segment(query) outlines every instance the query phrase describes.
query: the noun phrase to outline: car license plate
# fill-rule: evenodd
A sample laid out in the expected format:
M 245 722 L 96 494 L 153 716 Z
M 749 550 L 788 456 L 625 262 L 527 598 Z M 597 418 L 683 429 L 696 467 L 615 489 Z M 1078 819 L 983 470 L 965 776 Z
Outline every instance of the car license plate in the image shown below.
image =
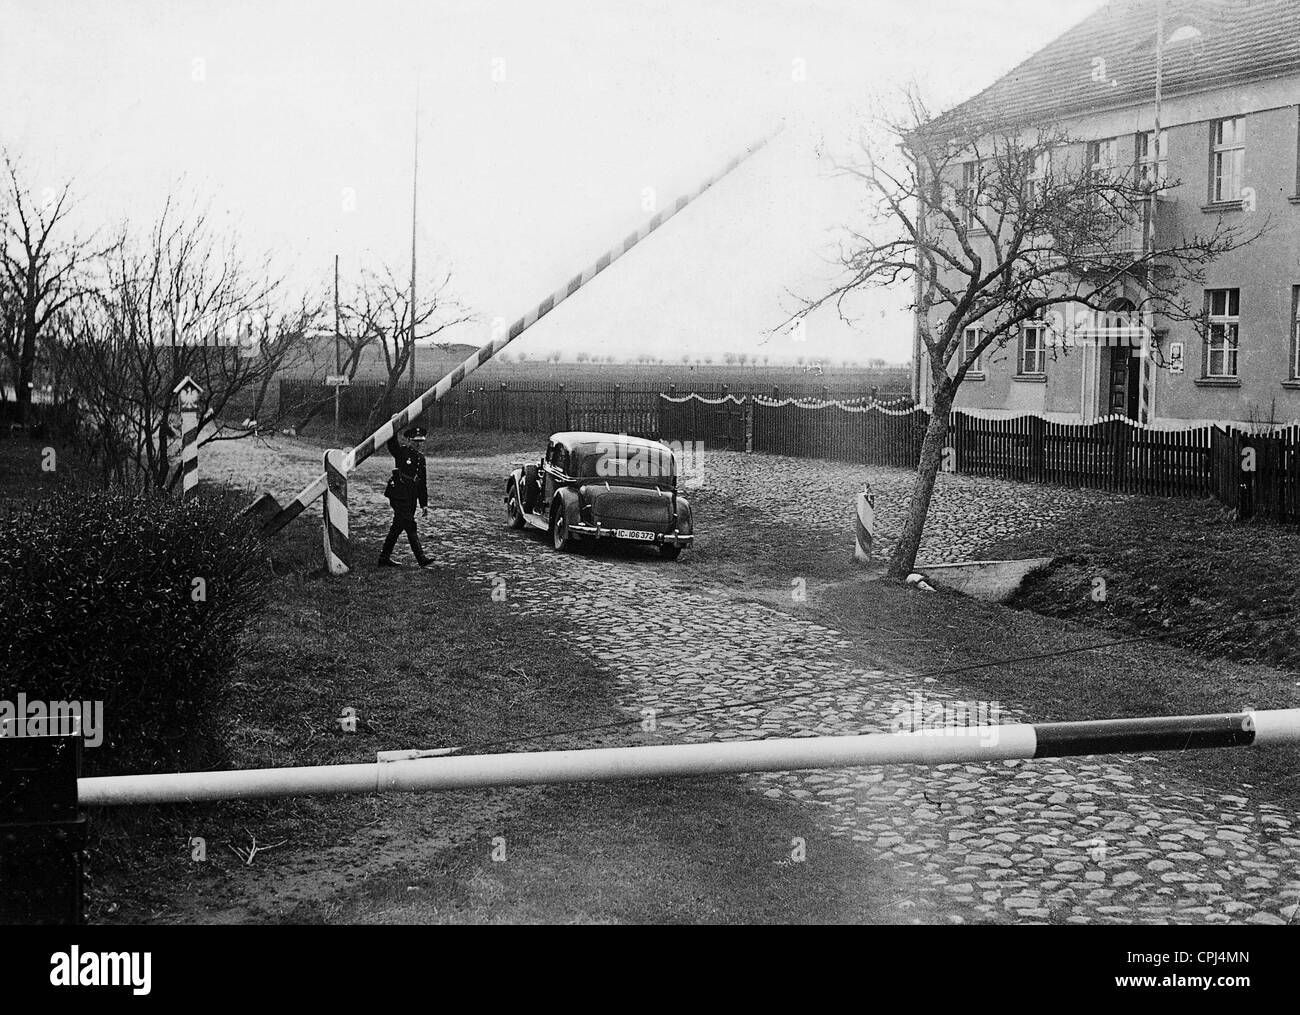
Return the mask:
M 639 530 L 615 529 L 615 534 L 617 538 L 637 540 L 653 540 L 655 534 L 652 532 Z

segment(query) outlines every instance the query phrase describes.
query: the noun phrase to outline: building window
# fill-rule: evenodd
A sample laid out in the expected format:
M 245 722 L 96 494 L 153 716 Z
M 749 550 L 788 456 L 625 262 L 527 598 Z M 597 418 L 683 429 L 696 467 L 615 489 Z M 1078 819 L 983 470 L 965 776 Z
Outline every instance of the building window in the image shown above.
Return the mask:
M 1052 149 L 1045 149 L 1035 153 L 1032 164 L 1029 168 L 1026 178 L 1026 186 L 1025 203 L 1027 208 L 1034 208 L 1040 203 L 1052 171 Z
M 1089 166 L 1094 173 L 1101 174 L 1110 174 L 1119 164 L 1117 137 L 1088 142 L 1087 151 Z
M 1022 329 L 1020 347 L 1020 375 L 1041 375 L 1045 373 L 1046 325 L 1039 323 L 1025 325 Z
M 1161 131 L 1158 144 L 1153 131 L 1138 133 L 1136 140 L 1137 162 L 1140 182 L 1161 196 L 1167 193 L 1165 183 L 1168 178 L 1168 131 Z
M 1239 289 L 1216 289 L 1207 291 L 1208 327 L 1206 342 L 1205 375 L 1210 378 L 1236 378 L 1239 341 L 1239 324 L 1240 320 Z
M 1245 117 L 1237 117 L 1214 121 L 1212 137 L 1211 183 L 1211 201 L 1216 202 L 1228 202 L 1241 200 L 1242 193 L 1245 147 Z
M 1291 344 L 1291 361 L 1290 380 L 1300 380 L 1300 285 L 1293 286 L 1292 299 Z
M 965 328 L 962 351 L 963 363 L 969 362 L 969 372 L 978 374 L 983 372 L 982 367 L 982 355 L 973 355 L 983 338 L 983 329 L 977 326 Z
M 982 192 L 981 166 L 979 162 L 972 161 L 963 164 L 962 198 L 963 222 L 967 229 L 980 230 L 985 229 L 979 218 L 987 208 L 987 196 Z

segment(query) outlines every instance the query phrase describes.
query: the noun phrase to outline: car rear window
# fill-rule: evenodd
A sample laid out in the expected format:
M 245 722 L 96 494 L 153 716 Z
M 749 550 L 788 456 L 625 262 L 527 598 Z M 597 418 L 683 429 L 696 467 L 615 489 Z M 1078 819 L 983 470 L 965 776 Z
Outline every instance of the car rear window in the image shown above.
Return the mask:
M 672 479 L 676 474 L 674 457 L 667 447 L 634 445 L 616 440 L 579 445 L 574 449 L 572 460 L 574 467 L 572 474 L 578 477 L 608 479 L 613 478 Z

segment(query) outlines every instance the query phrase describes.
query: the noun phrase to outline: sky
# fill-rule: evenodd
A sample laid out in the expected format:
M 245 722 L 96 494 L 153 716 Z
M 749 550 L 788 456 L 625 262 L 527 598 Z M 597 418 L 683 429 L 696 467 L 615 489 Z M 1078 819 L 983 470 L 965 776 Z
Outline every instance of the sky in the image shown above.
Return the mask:
M 344 282 L 388 264 L 399 278 L 410 274 L 414 132 L 420 130 L 416 249 L 420 280 L 450 270 L 450 292 L 475 318 L 439 337 L 479 345 L 599 257 L 605 250 L 783 122 L 775 140 L 511 346 L 530 355 L 711 356 L 906 361 L 912 344 L 907 291 L 871 292 L 853 300 L 846 323 L 832 310 L 816 312 L 800 334 L 784 326 L 803 297 L 820 296 L 835 278 L 838 237 L 863 217 L 862 190 L 832 171 L 874 103 L 890 103 L 912 82 L 935 111 L 971 96 L 1102 5 L 1101 0 L 662 0 L 658 2 L 325 0 L 165 0 L 0 0 L 0 144 L 20 159 L 31 192 L 74 180 L 80 230 L 150 222 L 170 193 L 209 208 L 214 223 L 237 234 L 250 262 L 269 256 L 292 290 L 328 291 L 337 253 Z

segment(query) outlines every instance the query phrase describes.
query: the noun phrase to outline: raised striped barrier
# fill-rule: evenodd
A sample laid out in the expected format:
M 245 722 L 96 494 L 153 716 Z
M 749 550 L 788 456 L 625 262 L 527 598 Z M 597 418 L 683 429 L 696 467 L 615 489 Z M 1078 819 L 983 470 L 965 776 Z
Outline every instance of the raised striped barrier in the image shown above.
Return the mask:
M 773 134 L 752 144 L 746 152 L 733 158 L 720 172 L 707 178 L 692 192 L 679 197 L 671 206 L 657 213 L 638 229 L 605 252 L 586 269 L 558 288 L 512 325 L 506 334 L 490 341 L 385 423 L 373 434 L 346 454 L 342 471 L 349 473 L 437 401 L 529 328 L 585 285 L 767 144 Z M 325 492 L 326 478 L 323 474 L 303 489 L 290 503 L 275 512 L 263 527 L 266 533 L 278 532 Z M 266 512 L 275 499 L 264 493 L 245 512 Z

